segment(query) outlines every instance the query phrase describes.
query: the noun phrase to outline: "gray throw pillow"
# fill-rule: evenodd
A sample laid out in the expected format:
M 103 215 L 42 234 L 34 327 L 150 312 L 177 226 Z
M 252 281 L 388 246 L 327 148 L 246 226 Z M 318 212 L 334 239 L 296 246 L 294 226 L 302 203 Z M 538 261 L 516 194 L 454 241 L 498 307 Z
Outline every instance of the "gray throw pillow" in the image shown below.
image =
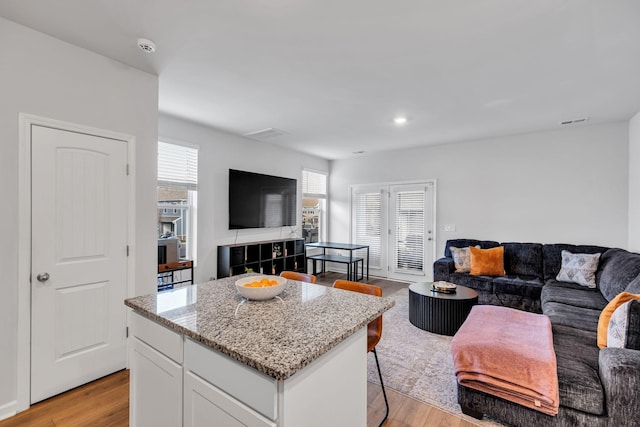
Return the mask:
M 455 266 L 455 272 L 460 273 L 470 273 L 470 254 L 469 247 L 458 248 L 451 246 L 449 248 L 453 258 Z M 476 246 L 476 248 L 480 248 L 480 246 Z
M 561 254 L 562 262 L 561 269 L 556 278 L 559 281 L 576 283 L 589 288 L 596 288 L 596 278 L 595 273 L 598 267 L 600 253 L 592 254 L 584 254 L 580 253 L 574 254 L 566 250 L 562 250 Z

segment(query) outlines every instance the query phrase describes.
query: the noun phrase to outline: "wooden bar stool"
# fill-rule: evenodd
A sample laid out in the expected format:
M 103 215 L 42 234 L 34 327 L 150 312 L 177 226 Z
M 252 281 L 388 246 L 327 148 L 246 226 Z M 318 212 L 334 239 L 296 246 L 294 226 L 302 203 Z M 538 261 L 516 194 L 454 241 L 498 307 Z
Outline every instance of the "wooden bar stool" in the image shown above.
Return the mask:
M 389 413 L 389 406 L 378 359 L 375 347 L 380 340 L 382 333 L 382 316 L 379 316 L 367 325 L 367 352 L 373 352 L 375 359 L 381 385 L 386 408 L 386 411 L 384 417 L 380 423 L 379 426 L 383 425 L 387 418 Z M 380 287 L 363 283 L 344 280 L 336 280 L 333 285 L 334 288 L 342 289 L 381 297 L 382 295 L 382 290 Z
M 284 277 L 290 280 L 294 280 L 304 282 L 316 284 L 316 276 L 308 274 L 292 271 L 282 271 L 280 274 L 281 277 Z

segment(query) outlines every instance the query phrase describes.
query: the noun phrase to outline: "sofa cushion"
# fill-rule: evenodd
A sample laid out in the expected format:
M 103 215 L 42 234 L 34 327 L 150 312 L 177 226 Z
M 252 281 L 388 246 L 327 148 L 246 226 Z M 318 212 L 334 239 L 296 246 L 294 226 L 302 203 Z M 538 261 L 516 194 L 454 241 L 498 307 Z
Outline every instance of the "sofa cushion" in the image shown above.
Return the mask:
M 507 275 L 522 276 L 533 276 L 543 278 L 543 253 L 542 251 L 543 245 L 538 243 L 516 243 L 510 242 L 501 244 L 504 248 L 504 267 Z
M 505 274 L 504 265 L 504 247 L 501 246 L 488 249 L 482 249 L 472 246 L 469 247 L 471 264 L 471 269 L 470 274 L 473 275 L 498 276 L 502 276 Z
M 628 285 L 640 274 L 640 254 L 632 253 L 622 249 L 612 248 L 603 253 L 600 259 L 600 267 L 597 276 L 597 281 L 598 287 L 605 298 L 610 301 L 617 295 L 625 290 Z
M 599 253 L 603 253 L 610 248 L 598 246 L 579 245 L 563 244 L 545 244 L 543 247 L 543 262 L 544 280 L 555 279 L 561 268 L 562 262 L 561 254 L 562 250 L 566 250 L 572 253 L 585 253 L 590 254 Z
M 493 285 L 492 283 L 493 277 L 487 276 L 473 276 L 466 273 L 452 273 L 449 280 L 457 285 L 469 287 L 476 290 L 488 292 L 493 292 Z
M 566 336 L 566 340 L 577 343 L 594 348 L 597 348 L 597 332 L 594 330 L 589 330 L 579 329 L 564 325 L 552 324 L 552 332 L 554 336 L 557 334 L 561 334 Z
M 601 310 L 606 306 L 608 302 L 601 294 L 598 290 L 594 290 L 575 284 L 564 282 L 560 282 L 553 280 L 548 280 L 542 289 L 540 297 L 543 309 L 546 302 L 553 302 L 571 305 L 578 307 L 596 310 Z
M 561 268 L 556 278 L 559 281 L 573 282 L 591 288 L 596 288 L 596 273 L 599 263 L 600 253 L 592 254 L 572 253 L 564 249 L 561 253 L 562 261 Z
M 553 333 L 554 347 L 556 354 L 560 401 L 562 406 L 598 415 L 605 413 L 605 395 L 599 375 L 599 351 L 587 334 L 581 336 L 579 331 L 567 332 L 574 328 L 559 329 L 554 327 Z
M 627 348 L 636 350 L 640 350 L 640 301 L 636 300 L 630 300 L 618 307 L 614 312 L 609 322 L 607 337 L 607 347 L 622 348 Z
M 622 292 L 609 302 L 605 308 L 600 313 L 597 329 L 598 337 L 598 346 L 600 349 L 607 347 L 607 337 L 609 322 L 611 317 L 616 309 L 626 302 L 635 299 L 640 299 L 640 294 L 633 294 L 626 292 Z
M 561 325 L 589 331 L 597 331 L 601 310 L 597 310 L 586 308 L 578 307 L 561 303 L 553 302 L 545 302 L 543 305 L 543 313 L 549 317 L 552 324 Z
M 552 320 L 551 328 L 553 335 L 553 347 L 556 352 L 556 362 L 558 366 L 558 385 L 560 389 L 560 405 L 595 414 L 603 414 L 605 406 L 605 400 L 599 375 L 598 349 L 596 345 L 597 335 L 595 330 L 577 329 L 569 326 L 554 324 Z
M 498 277 L 493 280 L 494 291 L 497 295 L 502 294 L 511 294 L 529 297 L 536 299 L 540 299 L 541 291 L 544 284 L 540 278 L 531 276 L 510 276 Z
M 444 256 L 449 258 L 453 257 L 452 256 L 450 249 L 451 246 L 461 248 L 472 246 L 479 246 L 483 249 L 491 248 L 499 246 L 499 243 L 495 241 L 484 241 L 473 239 L 451 239 L 446 241 Z

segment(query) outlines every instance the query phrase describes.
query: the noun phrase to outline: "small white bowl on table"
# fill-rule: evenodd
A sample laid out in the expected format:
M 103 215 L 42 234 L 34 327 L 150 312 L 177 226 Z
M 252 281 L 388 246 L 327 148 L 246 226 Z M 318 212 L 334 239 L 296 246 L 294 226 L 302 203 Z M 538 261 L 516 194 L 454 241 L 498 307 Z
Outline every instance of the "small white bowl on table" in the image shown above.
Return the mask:
M 279 276 L 263 275 L 257 275 L 255 276 L 251 276 L 239 279 L 235 282 L 238 292 L 244 297 L 250 300 L 255 300 L 259 301 L 271 299 L 281 294 L 284 290 L 287 283 L 287 279 Z M 278 282 L 278 284 L 273 286 L 257 287 L 247 287 L 246 285 L 263 279 L 266 278 L 269 280 L 274 280 Z

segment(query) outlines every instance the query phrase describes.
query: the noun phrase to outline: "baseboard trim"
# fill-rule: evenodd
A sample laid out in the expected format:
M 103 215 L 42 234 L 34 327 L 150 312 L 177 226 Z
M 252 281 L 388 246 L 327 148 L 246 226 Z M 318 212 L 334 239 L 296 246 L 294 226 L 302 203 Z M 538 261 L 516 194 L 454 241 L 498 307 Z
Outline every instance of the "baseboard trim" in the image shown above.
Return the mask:
M 13 416 L 17 414 L 17 400 L 16 402 L 15 400 L 0 406 L 0 420 L 3 420 Z

